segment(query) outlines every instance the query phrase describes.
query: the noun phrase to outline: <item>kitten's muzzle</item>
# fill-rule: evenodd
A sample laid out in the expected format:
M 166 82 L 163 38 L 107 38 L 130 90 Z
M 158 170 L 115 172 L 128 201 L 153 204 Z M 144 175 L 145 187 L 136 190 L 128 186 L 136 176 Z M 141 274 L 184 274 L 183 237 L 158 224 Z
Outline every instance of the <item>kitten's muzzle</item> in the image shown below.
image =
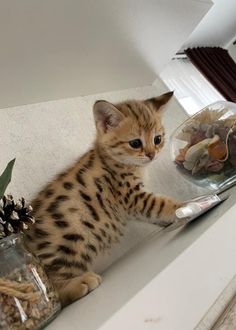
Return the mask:
M 153 160 L 155 156 L 155 152 L 146 152 L 145 155 L 146 156 L 151 160 Z

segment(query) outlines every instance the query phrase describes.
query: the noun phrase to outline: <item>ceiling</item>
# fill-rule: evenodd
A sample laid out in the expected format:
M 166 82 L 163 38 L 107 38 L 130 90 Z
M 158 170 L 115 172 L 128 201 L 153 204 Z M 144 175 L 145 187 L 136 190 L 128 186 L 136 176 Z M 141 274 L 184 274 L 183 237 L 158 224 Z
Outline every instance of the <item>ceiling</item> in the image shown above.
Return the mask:
M 216 46 L 227 47 L 236 37 L 236 0 L 213 0 L 214 5 L 212 7 L 206 15 L 201 21 L 193 32 L 184 44 L 183 49 L 188 47 L 203 46 Z

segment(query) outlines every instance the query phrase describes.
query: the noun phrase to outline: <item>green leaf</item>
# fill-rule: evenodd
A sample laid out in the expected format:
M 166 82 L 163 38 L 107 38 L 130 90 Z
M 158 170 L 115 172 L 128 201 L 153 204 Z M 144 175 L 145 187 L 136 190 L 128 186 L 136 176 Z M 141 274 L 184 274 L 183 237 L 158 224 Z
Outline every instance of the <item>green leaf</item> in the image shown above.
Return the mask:
M 8 164 L 6 168 L 0 177 L 0 200 L 3 197 L 7 187 L 11 180 L 12 172 L 15 161 L 15 158 L 8 163 Z

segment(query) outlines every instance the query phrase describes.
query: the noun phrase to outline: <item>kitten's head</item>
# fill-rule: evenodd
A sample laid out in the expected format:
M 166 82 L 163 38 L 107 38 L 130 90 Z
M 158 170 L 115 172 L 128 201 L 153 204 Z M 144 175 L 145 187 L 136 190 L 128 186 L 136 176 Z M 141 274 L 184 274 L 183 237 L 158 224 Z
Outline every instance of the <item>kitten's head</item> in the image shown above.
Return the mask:
M 97 143 L 110 157 L 119 162 L 126 164 L 140 166 L 144 166 L 154 160 L 164 144 L 164 129 L 161 122 L 161 117 L 162 111 L 166 104 L 170 99 L 174 92 L 169 92 L 158 97 L 145 100 L 146 101 L 128 101 L 117 104 L 114 105 L 106 101 L 100 100 L 95 103 L 94 108 L 94 114 L 97 131 Z

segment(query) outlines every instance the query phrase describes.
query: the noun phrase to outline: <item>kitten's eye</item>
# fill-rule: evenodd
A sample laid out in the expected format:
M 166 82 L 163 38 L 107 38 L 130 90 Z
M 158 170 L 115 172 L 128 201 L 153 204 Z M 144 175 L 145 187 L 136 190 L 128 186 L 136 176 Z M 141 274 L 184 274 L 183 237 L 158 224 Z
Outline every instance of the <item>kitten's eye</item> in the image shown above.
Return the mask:
M 157 135 L 156 137 L 155 135 L 154 142 L 155 146 L 156 145 L 160 144 L 162 139 L 161 136 L 162 135 Z
M 142 141 L 139 139 L 136 139 L 129 141 L 129 144 L 132 148 L 137 149 L 142 147 Z

